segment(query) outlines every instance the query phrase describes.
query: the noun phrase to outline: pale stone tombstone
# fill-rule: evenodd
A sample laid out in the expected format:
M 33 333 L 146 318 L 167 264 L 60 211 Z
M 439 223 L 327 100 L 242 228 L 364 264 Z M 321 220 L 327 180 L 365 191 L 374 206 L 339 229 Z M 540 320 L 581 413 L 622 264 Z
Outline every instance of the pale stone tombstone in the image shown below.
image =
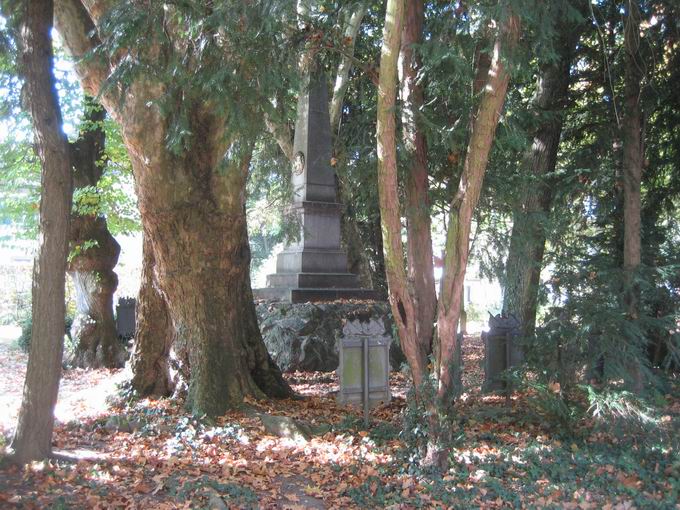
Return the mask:
M 339 366 L 338 370 L 339 380 L 339 390 L 337 399 L 340 403 L 347 404 L 363 405 L 366 422 L 368 418 L 368 409 L 382 402 L 388 402 L 391 397 L 389 385 L 389 351 L 392 338 L 386 333 L 383 325 L 379 320 L 355 318 L 347 321 L 343 328 L 343 335 L 339 339 Z

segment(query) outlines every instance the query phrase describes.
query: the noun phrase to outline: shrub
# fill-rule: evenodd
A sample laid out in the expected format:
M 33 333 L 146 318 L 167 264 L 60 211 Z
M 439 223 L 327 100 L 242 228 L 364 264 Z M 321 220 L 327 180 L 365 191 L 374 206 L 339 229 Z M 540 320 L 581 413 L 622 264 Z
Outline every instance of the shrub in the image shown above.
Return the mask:
M 30 347 L 32 332 L 32 316 L 30 313 L 21 323 L 21 334 L 17 340 L 17 344 L 23 351 L 28 353 L 30 351 Z M 73 340 L 70 331 L 74 319 L 72 315 L 67 312 L 65 319 L 65 334 L 67 338 L 65 342 L 65 350 L 70 352 L 73 348 Z

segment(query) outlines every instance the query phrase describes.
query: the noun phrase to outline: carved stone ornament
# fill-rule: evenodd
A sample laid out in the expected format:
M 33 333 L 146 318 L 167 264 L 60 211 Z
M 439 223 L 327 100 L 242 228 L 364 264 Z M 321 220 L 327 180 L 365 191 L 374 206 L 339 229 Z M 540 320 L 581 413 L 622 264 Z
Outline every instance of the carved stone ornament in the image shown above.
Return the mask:
M 299 175 L 303 173 L 305 166 L 305 157 L 302 151 L 298 151 L 295 155 L 293 161 L 293 170 L 294 174 Z

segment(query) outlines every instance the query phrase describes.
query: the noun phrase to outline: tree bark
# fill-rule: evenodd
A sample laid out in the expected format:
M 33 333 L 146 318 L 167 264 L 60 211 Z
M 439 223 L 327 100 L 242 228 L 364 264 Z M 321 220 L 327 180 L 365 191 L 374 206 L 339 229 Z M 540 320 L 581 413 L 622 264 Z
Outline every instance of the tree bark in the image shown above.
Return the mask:
M 505 273 L 503 311 L 514 315 L 520 320 L 522 336 L 526 339 L 534 335 L 538 295 L 546 238 L 546 221 L 550 211 L 553 195 L 549 176 L 555 169 L 570 80 L 570 68 L 582 25 L 562 23 L 556 40 L 557 60 L 541 65 L 536 92 L 532 100 L 535 121 L 533 133 L 533 141 L 523 160 L 523 167 L 528 179 L 522 186 L 523 191 L 518 205 L 513 212 L 513 226 Z
M 378 183 L 382 233 L 389 298 L 401 345 L 410 366 L 416 394 L 419 398 L 427 372 L 427 347 L 419 340 L 417 328 L 417 310 L 412 287 L 409 286 L 407 273 L 404 267 L 404 250 L 401 235 L 401 217 L 399 203 L 396 143 L 396 132 L 395 109 L 397 85 L 397 68 L 404 11 L 404 0 L 388 0 L 386 10 L 380 64 L 380 71 L 378 88 L 377 127 Z
M 40 242 L 37 261 L 34 267 L 32 312 L 33 322 L 31 345 L 22 401 L 16 430 L 11 447 L 16 461 L 24 463 L 51 455 L 51 442 L 63 351 L 65 304 L 65 277 L 72 190 L 68 142 L 62 130 L 62 119 L 55 84 L 51 38 L 53 4 L 51 0 L 34 0 L 25 4 L 21 46 L 37 150 L 41 163 Z
M 366 12 L 367 8 L 366 2 L 360 2 L 355 7 L 347 16 L 347 22 L 344 28 L 343 34 L 344 38 L 345 52 L 342 56 L 337 71 L 329 112 L 331 127 L 333 132 L 339 132 L 342 109 L 344 99 L 349 83 L 349 74 L 352 68 L 352 60 L 354 53 L 355 44 L 362 20 Z
M 495 41 L 491 63 L 483 92 L 471 126 L 472 131 L 469 142 L 465 161 L 457 192 L 451 204 L 450 209 L 444 259 L 444 268 L 437 312 L 437 333 L 438 343 L 435 355 L 435 373 L 438 383 L 435 411 L 437 417 L 431 421 L 438 423 L 446 423 L 460 380 L 460 359 L 461 353 L 457 335 L 457 328 L 460 317 L 465 273 L 469 254 L 470 231 L 472 216 L 480 195 L 483 180 L 498 121 L 502 110 L 509 81 L 509 76 L 500 50 L 514 47 L 519 39 L 519 18 L 512 14 L 507 19 Z M 448 427 L 433 428 L 428 439 L 427 453 L 423 463 L 443 468 L 448 464 Z
M 459 348 L 456 332 L 460 315 L 463 286 L 469 251 L 469 241 L 472 216 L 479 197 L 495 132 L 504 102 L 509 80 L 509 75 L 501 55 L 502 47 L 514 48 L 519 38 L 519 18 L 513 15 L 508 18 L 495 42 L 491 64 L 487 80 L 472 126 L 472 130 L 465 161 L 457 192 L 451 204 L 445 249 L 444 268 L 437 317 L 439 348 L 436 365 L 438 385 L 437 395 L 442 407 L 448 408 L 453 398 L 453 391 L 460 374 L 458 364 Z
M 174 120 L 171 113 L 165 113 L 155 104 L 166 92 L 163 84 L 141 75 L 126 90 L 125 102 L 121 102 L 111 91 L 101 95 L 102 104 L 120 125 L 132 164 L 143 228 L 153 249 L 157 282 L 167 304 L 175 341 L 187 346 L 190 378 L 187 400 L 187 407 L 196 415 L 218 416 L 229 408 L 240 404 L 245 396 L 287 397 L 292 393 L 267 351 L 258 329 L 249 276 L 250 254 L 246 230 L 245 187 L 251 149 L 249 140 L 226 137 L 225 120 L 209 102 L 180 98 L 187 113 L 187 126 L 191 134 L 180 153 L 169 150 L 166 142 Z M 105 14 L 88 3 L 89 11 L 77 0 L 60 0 L 57 19 L 65 44 L 76 58 L 82 57 L 84 49 L 97 43 L 88 27 L 96 27 L 93 21 Z M 94 95 L 99 92 L 108 73 L 101 70 L 102 64 L 112 70 L 116 61 L 105 63 L 97 59 L 81 60 L 77 69 L 88 92 Z
M 68 271 L 74 284 L 76 301 L 76 313 L 71 332 L 77 347 L 69 364 L 74 366 L 88 368 L 106 367 L 111 368 L 124 366 L 125 350 L 118 338 L 113 315 L 113 296 L 118 284 L 118 278 L 113 269 L 117 263 L 120 252 L 120 246 L 108 230 L 106 220 L 96 212 L 82 213 L 75 211 L 72 216 L 71 229 L 71 246 L 73 255 L 68 264 Z M 88 127 L 71 146 L 74 188 L 79 189 L 90 187 L 94 190 L 104 170 L 104 155 L 105 135 L 101 125 L 106 113 L 90 98 L 86 98 L 86 111 Z
M 166 302 L 160 291 L 154 271 L 155 261 L 152 247 L 148 235 L 144 234 L 143 247 L 143 260 L 140 289 L 137 300 L 136 308 L 134 348 L 131 363 L 133 375 L 132 386 L 135 392 L 140 396 L 145 397 L 149 396 L 158 397 L 170 395 L 174 389 L 175 385 L 170 372 L 170 357 L 173 335 L 173 329 Z M 178 369 L 188 364 L 185 360 L 178 363 Z
M 407 0 L 399 61 L 402 106 L 401 111 L 403 139 L 409 166 L 406 172 L 405 190 L 407 233 L 407 259 L 408 281 L 413 289 L 412 294 L 414 301 L 417 340 L 429 354 L 431 350 L 437 299 L 435 287 L 431 230 L 427 148 L 419 117 L 424 102 L 422 89 L 418 83 L 418 74 L 422 65 L 415 47 L 422 42 L 422 37 L 424 18 L 424 5 L 422 0 Z
M 625 110 L 623 122 L 623 183 L 624 205 L 624 239 L 623 258 L 624 280 L 624 302 L 629 320 L 634 321 L 640 317 L 640 290 L 636 280 L 641 260 L 641 179 L 644 156 L 643 139 L 643 121 L 640 100 L 643 63 L 640 54 L 640 13 L 638 3 L 632 0 L 628 0 L 624 42 L 626 57 L 625 80 Z M 632 363 L 629 383 L 635 391 L 640 392 L 644 384 L 640 363 L 641 359 Z M 644 353 L 644 349 L 640 349 L 640 354 Z
M 142 221 L 153 248 L 159 287 L 165 297 L 176 336 L 187 346 L 190 378 L 186 405 L 196 414 L 219 416 L 227 409 L 240 404 L 245 396 L 261 397 L 266 396 L 287 397 L 291 392 L 270 357 L 259 333 L 249 278 L 250 252 L 247 238 L 244 191 L 250 157 L 246 154 L 223 173 L 217 169 L 223 151 L 213 138 L 220 130 L 218 121 L 197 104 L 192 126 L 200 147 L 177 156 L 169 154 L 164 143 L 142 138 L 138 140 L 146 158 L 132 157 Z

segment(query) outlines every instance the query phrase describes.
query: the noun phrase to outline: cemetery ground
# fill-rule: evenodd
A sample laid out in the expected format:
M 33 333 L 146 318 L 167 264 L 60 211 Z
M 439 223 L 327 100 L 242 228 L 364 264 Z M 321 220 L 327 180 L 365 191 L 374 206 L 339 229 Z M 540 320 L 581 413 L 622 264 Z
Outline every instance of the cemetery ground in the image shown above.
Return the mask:
M 364 429 L 360 411 L 336 405 L 337 378 L 334 373 L 294 373 L 286 377 L 303 399 L 247 403 L 248 410 L 228 413 L 212 424 L 189 416 L 178 402 L 170 400 L 125 402 L 118 385 L 126 379 L 124 370 L 66 371 L 61 384 L 54 441 L 57 458 L 20 468 L 5 464 L 0 469 L 0 507 L 5 508 L 433 508 L 680 508 L 680 456 L 677 443 L 680 426 L 680 399 L 673 389 L 663 397 L 663 405 L 641 430 L 625 429 L 591 419 L 581 419 L 569 434 L 562 433 L 536 409 L 531 392 L 514 393 L 508 408 L 504 397 L 480 395 L 483 347 L 478 337 L 468 337 L 464 344 L 464 392 L 456 407 L 456 433 L 452 440 L 452 469 L 442 475 L 421 470 L 414 453 L 422 432 L 412 427 L 405 433 L 401 425 L 415 421 L 407 406 L 407 376 L 401 373 L 392 374 L 393 400 L 371 412 L 371 427 Z M 1 431 L 6 445 L 20 403 L 26 355 L 11 344 L 0 342 Z M 257 411 L 306 421 L 318 436 L 286 438 L 267 434 Z

